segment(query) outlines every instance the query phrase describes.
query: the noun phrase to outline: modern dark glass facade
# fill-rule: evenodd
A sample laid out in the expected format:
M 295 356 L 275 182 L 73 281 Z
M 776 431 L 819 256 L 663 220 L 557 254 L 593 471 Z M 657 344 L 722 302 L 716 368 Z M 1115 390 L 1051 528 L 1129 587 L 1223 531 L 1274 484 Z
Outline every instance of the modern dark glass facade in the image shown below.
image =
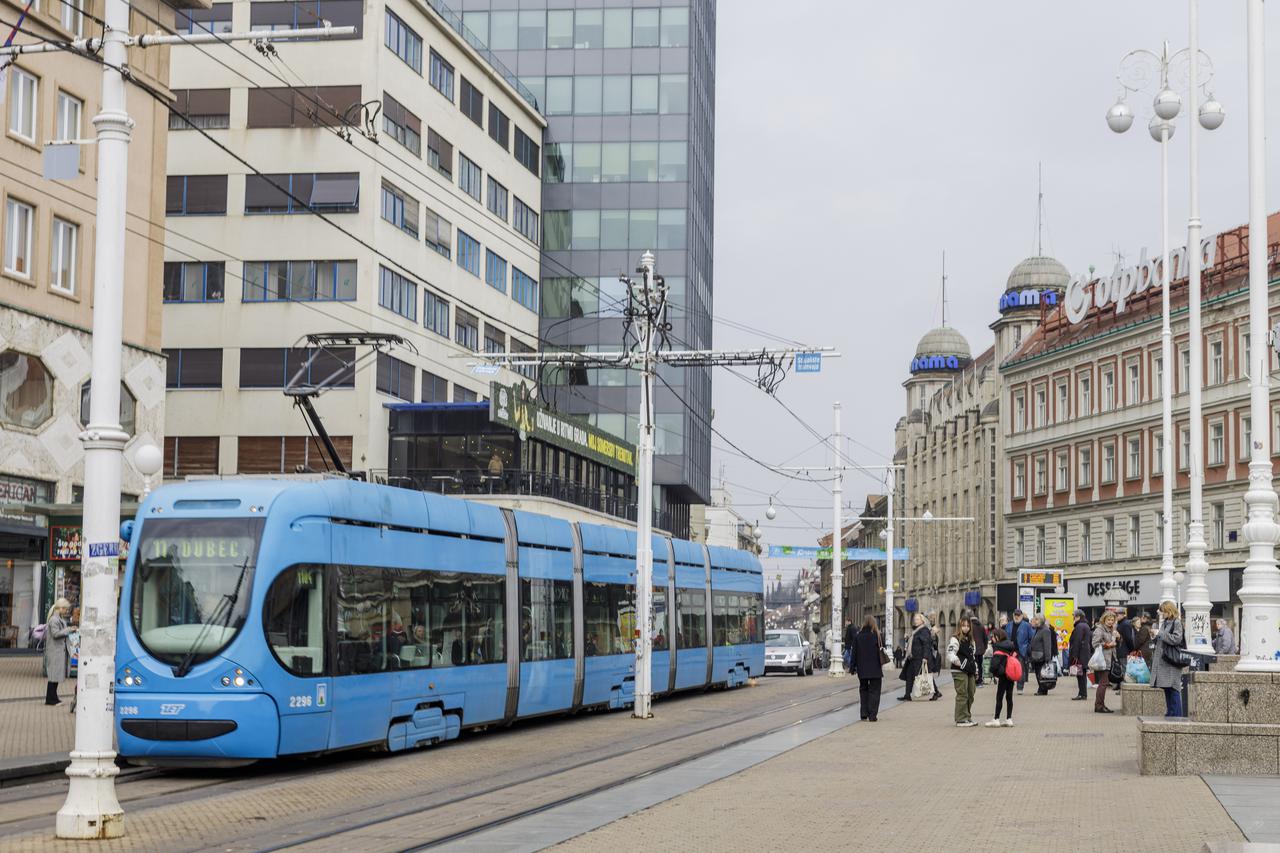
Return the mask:
M 642 252 L 651 249 L 670 290 L 671 347 L 709 350 L 711 343 L 716 8 L 711 0 L 454 0 L 468 28 L 534 93 L 549 123 L 543 146 L 541 336 L 548 345 L 586 351 L 618 349 L 622 342 L 626 294 L 618 275 L 633 276 Z M 710 489 L 711 374 L 707 368 L 664 370 L 655 395 L 657 513 L 675 525 L 674 534 L 688 535 L 688 504 L 708 500 Z M 623 369 L 553 370 L 543 378 L 543 393 L 559 410 L 583 414 L 604 430 L 637 442 L 638 379 Z

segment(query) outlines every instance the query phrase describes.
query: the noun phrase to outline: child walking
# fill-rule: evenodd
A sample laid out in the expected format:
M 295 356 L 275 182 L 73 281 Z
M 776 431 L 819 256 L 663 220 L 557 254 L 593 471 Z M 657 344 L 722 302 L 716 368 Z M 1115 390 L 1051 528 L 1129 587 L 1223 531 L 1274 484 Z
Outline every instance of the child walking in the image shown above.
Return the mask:
M 991 672 L 997 683 L 995 713 L 993 719 L 985 723 L 986 727 L 1014 726 L 1012 717 L 1014 688 L 1021 676 L 1021 664 L 1017 657 L 1017 650 L 1015 645 L 1008 637 L 1004 629 L 996 629 L 993 633 L 993 656 L 991 666 Z M 1001 710 L 1007 701 L 1006 716 L 1002 723 L 1000 719 Z

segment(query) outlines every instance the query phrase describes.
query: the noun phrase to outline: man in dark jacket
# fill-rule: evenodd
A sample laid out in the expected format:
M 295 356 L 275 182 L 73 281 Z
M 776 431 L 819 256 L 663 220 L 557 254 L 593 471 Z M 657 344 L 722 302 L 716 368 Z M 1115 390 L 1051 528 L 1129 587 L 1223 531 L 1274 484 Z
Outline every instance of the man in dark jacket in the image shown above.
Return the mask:
M 1032 626 L 1035 632 L 1031 642 L 1031 664 L 1036 669 L 1037 695 L 1046 695 L 1056 684 L 1056 679 L 1046 679 L 1041 677 L 1041 669 L 1044 665 L 1057 656 L 1056 632 L 1049 626 L 1043 616 L 1037 614 L 1032 620 Z
M 981 622 L 970 613 L 965 614 L 970 619 L 975 646 L 975 652 L 978 663 L 976 686 L 983 687 L 983 675 L 982 662 L 989 642 L 987 630 Z
M 1123 660 L 1133 651 L 1138 648 L 1136 636 L 1136 627 L 1126 611 L 1125 615 L 1117 622 L 1116 627 L 1120 640 L 1115 651 L 1115 655 Z
M 1034 631 L 1031 625 L 1027 622 L 1021 609 L 1016 609 L 1013 615 L 1013 620 L 1006 625 L 1009 640 L 1015 644 L 1019 655 L 1023 662 L 1022 675 L 1017 687 L 1018 694 L 1023 692 L 1029 675 L 1031 641 L 1034 635 Z
M 842 656 L 846 671 L 851 673 L 855 670 L 854 649 L 856 634 L 856 630 L 851 619 L 846 619 L 844 630 L 842 636 Z
M 1091 631 L 1087 619 L 1082 611 L 1076 610 L 1074 616 L 1074 625 L 1069 641 L 1068 658 L 1070 666 L 1078 666 L 1077 682 L 1078 686 L 1078 695 L 1071 698 L 1075 700 L 1083 700 L 1088 698 L 1087 693 L 1088 686 L 1087 671 L 1088 660 L 1091 655 Z

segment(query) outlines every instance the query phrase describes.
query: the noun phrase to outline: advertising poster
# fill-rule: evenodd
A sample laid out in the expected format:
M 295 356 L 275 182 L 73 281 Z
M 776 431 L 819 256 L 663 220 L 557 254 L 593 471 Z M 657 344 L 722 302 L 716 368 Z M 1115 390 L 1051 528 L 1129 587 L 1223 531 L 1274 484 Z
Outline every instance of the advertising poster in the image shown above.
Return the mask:
M 1069 640 L 1073 626 L 1075 606 L 1075 595 L 1044 595 L 1042 598 L 1043 614 L 1046 620 L 1056 633 L 1059 651 L 1067 651 L 1069 644 Z

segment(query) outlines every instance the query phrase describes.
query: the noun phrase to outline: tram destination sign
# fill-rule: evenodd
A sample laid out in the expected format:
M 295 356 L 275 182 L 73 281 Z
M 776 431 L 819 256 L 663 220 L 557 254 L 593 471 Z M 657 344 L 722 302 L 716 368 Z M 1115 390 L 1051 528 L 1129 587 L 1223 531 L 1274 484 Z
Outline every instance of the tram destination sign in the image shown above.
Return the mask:
M 1038 587 L 1046 586 L 1055 587 L 1062 585 L 1063 581 L 1063 574 L 1061 570 L 1052 571 L 1020 571 L 1020 585 Z
M 543 441 L 629 474 L 635 474 L 635 446 L 573 417 L 555 411 L 528 398 L 523 385 L 518 383 L 510 386 L 491 382 L 490 405 L 490 420 L 520 431 L 523 435 Z

